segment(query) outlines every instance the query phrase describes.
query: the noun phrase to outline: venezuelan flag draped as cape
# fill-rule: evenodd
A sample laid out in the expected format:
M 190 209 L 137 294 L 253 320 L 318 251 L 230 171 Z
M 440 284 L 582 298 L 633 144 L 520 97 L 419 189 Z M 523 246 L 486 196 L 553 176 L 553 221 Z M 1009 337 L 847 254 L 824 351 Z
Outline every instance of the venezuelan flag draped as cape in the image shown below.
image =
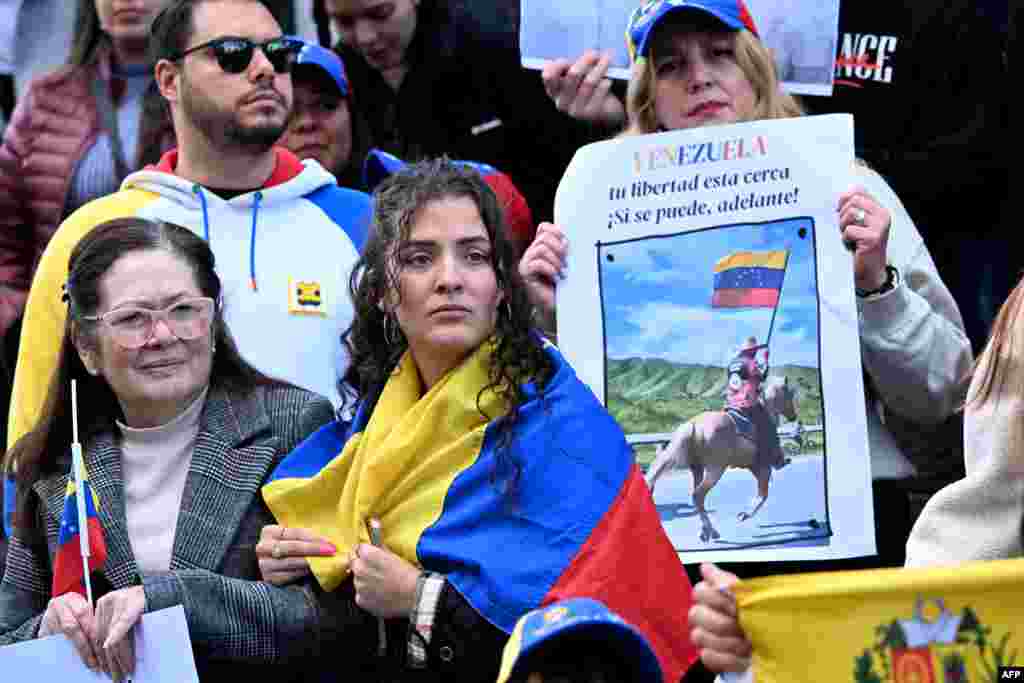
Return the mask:
M 333 541 L 339 550 L 332 558 L 312 558 L 309 564 L 325 589 L 334 589 L 347 575 L 349 550 L 367 539 L 364 522 L 371 517 L 381 519 L 384 545 L 414 564 L 443 574 L 481 615 L 510 634 L 521 615 L 548 602 L 578 596 L 597 598 L 634 625 L 650 640 L 668 681 L 677 681 L 697 656 L 686 634 L 691 585 L 667 536 L 622 431 L 552 345 L 545 347 L 557 370 L 541 396 L 527 385 L 531 397 L 520 409 L 509 452 L 498 452 L 496 421 L 480 415 L 480 408 L 493 418 L 502 414 L 500 401 L 489 392 L 479 393 L 486 384 L 491 344 L 486 344 L 422 395 L 419 376 L 408 352 L 378 396 L 361 404 L 351 425 L 333 423 L 316 432 L 280 465 L 262 491 L 269 506 L 282 525 L 309 528 Z
M 1024 559 L 962 564 L 951 568 L 919 569 L 893 569 L 780 576 L 743 581 L 735 586 L 740 619 L 753 644 L 755 683 L 791 683 L 795 681 L 849 681 L 853 683 L 928 683 L 997 681 L 997 666 L 1024 665 Z

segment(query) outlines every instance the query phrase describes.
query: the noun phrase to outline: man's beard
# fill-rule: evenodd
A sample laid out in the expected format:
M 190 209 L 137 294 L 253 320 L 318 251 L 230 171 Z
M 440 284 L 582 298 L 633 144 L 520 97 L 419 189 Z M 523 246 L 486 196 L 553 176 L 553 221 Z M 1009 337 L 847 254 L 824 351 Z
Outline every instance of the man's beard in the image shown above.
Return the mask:
M 282 117 L 282 123 L 265 123 L 260 125 L 246 126 L 241 123 L 236 112 L 219 110 L 214 103 L 196 94 L 194 90 L 188 89 L 183 92 L 182 110 L 187 118 L 210 142 L 219 147 L 241 149 L 256 153 L 270 149 L 285 132 L 287 117 Z

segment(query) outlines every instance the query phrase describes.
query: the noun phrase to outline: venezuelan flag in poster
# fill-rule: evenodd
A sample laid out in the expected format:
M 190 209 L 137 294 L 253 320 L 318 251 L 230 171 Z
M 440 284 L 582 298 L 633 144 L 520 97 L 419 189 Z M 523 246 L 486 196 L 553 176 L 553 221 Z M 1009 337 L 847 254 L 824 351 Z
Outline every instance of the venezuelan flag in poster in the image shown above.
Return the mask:
M 1024 559 L 969 563 L 950 568 L 880 570 L 793 575 L 742 581 L 735 587 L 741 622 L 754 645 L 754 676 L 757 683 L 791 683 L 795 681 L 849 681 L 853 683 L 970 683 L 998 681 L 998 667 L 1024 664 Z
M 712 307 L 720 308 L 775 307 L 778 303 L 784 278 L 788 255 L 787 250 L 776 250 L 763 252 L 741 251 L 734 252 L 718 260 L 713 268 L 714 278 Z

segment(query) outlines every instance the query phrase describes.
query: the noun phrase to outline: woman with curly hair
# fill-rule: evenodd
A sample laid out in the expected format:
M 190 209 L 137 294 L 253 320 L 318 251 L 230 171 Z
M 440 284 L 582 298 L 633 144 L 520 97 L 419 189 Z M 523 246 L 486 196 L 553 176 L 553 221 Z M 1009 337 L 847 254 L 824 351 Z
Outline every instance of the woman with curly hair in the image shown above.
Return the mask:
M 301 580 L 312 570 L 328 604 L 338 604 L 340 632 L 355 666 L 376 671 L 377 680 L 493 681 L 497 677 L 502 650 L 519 616 L 543 604 L 577 595 L 599 598 L 641 629 L 654 646 L 668 681 L 677 681 L 697 655 L 682 637 L 690 586 L 620 429 L 557 351 L 532 327 L 529 304 L 495 194 L 476 171 L 446 160 L 416 163 L 388 178 L 376 191 L 372 235 L 350 280 L 356 320 L 343 337 L 352 360 L 341 390 L 355 404 L 352 422 L 328 425 L 298 447 L 264 487 L 264 496 L 280 525 L 265 527 L 257 550 L 264 578 L 275 584 Z

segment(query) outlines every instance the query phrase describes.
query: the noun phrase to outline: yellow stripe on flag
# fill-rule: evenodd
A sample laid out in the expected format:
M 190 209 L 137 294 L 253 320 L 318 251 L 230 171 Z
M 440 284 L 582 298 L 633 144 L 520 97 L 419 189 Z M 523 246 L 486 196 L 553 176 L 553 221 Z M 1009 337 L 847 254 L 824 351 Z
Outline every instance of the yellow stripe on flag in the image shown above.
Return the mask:
M 308 557 L 312 571 L 325 590 L 334 590 L 348 574 L 349 553 L 357 543 L 369 541 L 365 521 L 375 517 L 381 521 L 383 546 L 412 563 L 418 564 L 417 547 L 421 534 L 441 517 L 447 492 L 455 478 L 477 460 L 489 420 L 485 415 L 500 416 L 505 410 L 504 400 L 493 391 L 480 392 L 489 382 L 491 343 L 485 343 L 423 395 L 419 373 L 408 350 L 387 382 L 363 432 L 351 437 L 341 453 L 310 479 L 287 478 L 274 481 L 262 487 L 263 497 L 274 516 L 283 526 L 306 528 L 330 540 L 338 549 L 333 557 Z
M 75 480 L 69 478 L 66 488 L 65 497 L 67 498 L 76 495 L 77 487 Z M 96 511 L 98 512 L 100 507 L 98 495 L 94 489 L 90 487 L 90 492 Z
M 994 680 L 996 665 L 1024 664 L 1024 602 L 1021 598 L 1021 587 L 1024 583 L 1024 559 L 968 563 L 954 568 L 881 570 L 821 573 L 760 578 L 735 585 L 741 623 L 753 643 L 755 680 L 759 683 L 791 683 L 795 681 L 870 681 L 895 683 Z
M 781 269 L 785 268 L 786 264 L 787 250 L 761 252 L 745 251 L 734 252 L 716 261 L 713 272 L 717 273 L 734 268 L 743 267 L 757 267 Z

